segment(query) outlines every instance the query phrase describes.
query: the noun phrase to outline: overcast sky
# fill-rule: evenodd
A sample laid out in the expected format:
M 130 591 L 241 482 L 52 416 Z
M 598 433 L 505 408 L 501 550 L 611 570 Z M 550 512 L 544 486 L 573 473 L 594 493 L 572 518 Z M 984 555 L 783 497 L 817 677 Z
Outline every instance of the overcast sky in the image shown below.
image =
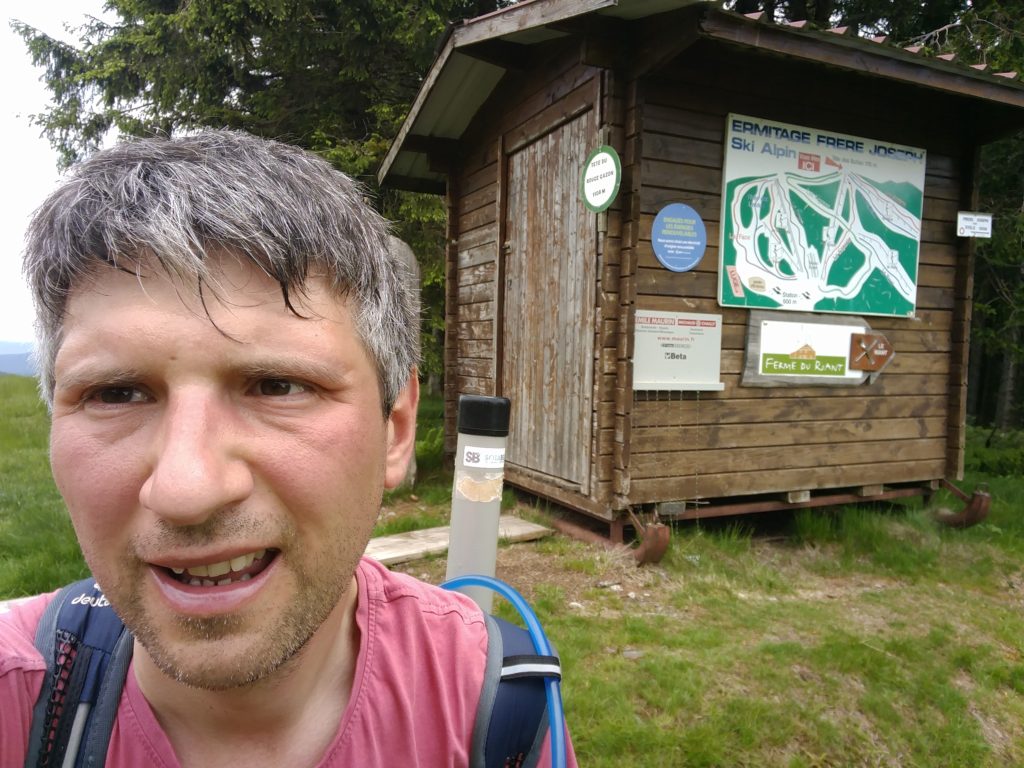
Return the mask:
M 24 232 L 29 215 L 54 186 L 58 178 L 55 154 L 39 135 L 40 129 L 30 125 L 30 115 L 40 112 L 48 102 L 48 93 L 40 80 L 41 70 L 33 67 L 23 42 L 10 28 L 11 19 L 23 21 L 56 37 L 71 41 L 75 38 L 64 31 L 64 24 L 80 25 L 87 15 L 101 15 L 103 2 L 98 0 L 9 0 L 3 4 L 3 37 L 0 43 L 0 68 L 4 78 L 3 104 L 0 128 L 5 148 L 4 173 L 0 203 L 0 341 L 31 341 L 33 337 L 31 301 L 20 273 L 20 264 Z

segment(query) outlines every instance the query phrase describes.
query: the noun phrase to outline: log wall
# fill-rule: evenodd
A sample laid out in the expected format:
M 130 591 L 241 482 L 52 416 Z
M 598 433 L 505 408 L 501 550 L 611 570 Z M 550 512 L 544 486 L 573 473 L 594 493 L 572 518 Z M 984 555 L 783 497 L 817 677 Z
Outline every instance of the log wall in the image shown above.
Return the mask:
M 809 67 L 791 59 L 757 57 L 744 50 L 697 44 L 659 75 L 636 83 L 637 105 L 631 119 L 631 150 L 639 158 L 638 219 L 635 246 L 635 306 L 650 309 L 714 313 L 723 315 L 721 372 L 723 392 L 636 393 L 630 401 L 629 439 L 623 443 L 624 489 L 630 504 L 911 482 L 956 476 L 962 471 L 963 388 L 966 372 L 964 346 L 970 319 L 970 253 L 954 236 L 956 210 L 968 208 L 974 173 L 956 133 L 956 102 L 926 98 L 918 91 L 820 67 Z M 719 231 L 724 133 L 730 112 L 921 147 L 928 151 L 915 319 L 866 316 L 871 327 L 886 334 L 897 353 L 875 384 L 856 387 L 740 387 L 748 311 L 717 306 Z M 661 267 L 650 248 L 651 226 L 657 211 L 670 202 L 685 202 L 697 210 L 707 224 L 708 250 L 695 271 L 675 274 Z

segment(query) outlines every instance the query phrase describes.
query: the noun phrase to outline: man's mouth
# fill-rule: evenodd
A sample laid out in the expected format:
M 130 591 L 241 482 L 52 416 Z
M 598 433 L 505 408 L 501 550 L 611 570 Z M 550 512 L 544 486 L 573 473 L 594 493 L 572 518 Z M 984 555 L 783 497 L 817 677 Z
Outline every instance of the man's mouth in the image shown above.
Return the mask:
M 185 567 L 166 567 L 165 569 L 175 581 L 194 586 L 202 586 L 206 587 L 223 586 L 238 582 L 247 581 L 265 569 L 277 554 L 277 550 L 262 549 L 226 560 L 213 563 L 196 565 Z

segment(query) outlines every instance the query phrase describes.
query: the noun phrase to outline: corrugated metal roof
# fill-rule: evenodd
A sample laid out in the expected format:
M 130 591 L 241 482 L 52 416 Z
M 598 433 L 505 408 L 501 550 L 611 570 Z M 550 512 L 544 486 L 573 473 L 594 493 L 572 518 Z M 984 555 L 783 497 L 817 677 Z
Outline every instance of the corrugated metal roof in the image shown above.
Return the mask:
M 592 14 L 629 22 L 694 5 L 708 8 L 698 30 L 703 37 L 789 54 L 788 44 L 812 39 L 822 54 L 819 61 L 871 75 L 873 57 L 911 64 L 894 77 L 921 87 L 1024 108 L 1024 88 L 1016 81 L 1018 73 L 991 73 L 982 66 L 957 62 L 950 56 L 927 56 L 920 47 L 899 48 L 882 37 L 866 38 L 847 34 L 846 28 L 817 29 L 805 22 L 774 24 L 762 14 L 742 15 L 724 11 L 706 0 L 527 0 L 460 24 L 450 31 L 377 175 L 381 183 L 403 188 L 443 191 L 445 180 L 444 170 L 430 168 L 428 149 L 439 140 L 458 140 L 507 70 L 495 57 L 479 50 L 496 41 L 519 46 L 530 46 L 573 34 L 566 22 Z M 856 53 L 847 64 L 828 55 L 829 51 Z M 916 75 L 925 69 L 937 74 L 922 83 Z

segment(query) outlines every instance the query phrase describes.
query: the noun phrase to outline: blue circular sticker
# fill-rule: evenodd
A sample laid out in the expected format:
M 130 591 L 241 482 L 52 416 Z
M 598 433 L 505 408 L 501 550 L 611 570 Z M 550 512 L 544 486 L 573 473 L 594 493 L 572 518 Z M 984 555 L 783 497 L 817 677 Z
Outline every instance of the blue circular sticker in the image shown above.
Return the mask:
M 706 228 L 699 214 L 691 207 L 685 204 L 675 203 L 665 207 L 657 214 L 652 229 L 652 246 L 658 261 L 666 268 L 675 272 L 683 272 L 691 270 L 699 263 L 705 252 L 707 241 Z

